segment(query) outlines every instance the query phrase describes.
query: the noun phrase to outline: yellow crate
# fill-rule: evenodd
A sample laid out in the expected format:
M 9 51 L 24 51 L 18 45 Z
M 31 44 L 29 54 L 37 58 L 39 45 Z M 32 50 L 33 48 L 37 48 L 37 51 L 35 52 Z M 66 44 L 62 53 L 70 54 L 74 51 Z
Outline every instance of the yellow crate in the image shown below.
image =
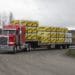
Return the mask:
M 64 33 L 60 33 L 59 38 L 64 38 L 65 36 L 65 34 Z
M 57 27 L 57 32 L 68 32 L 68 29 L 67 28 L 63 28 Z
M 58 39 L 54 38 L 50 38 L 50 43 L 56 43 L 56 40 Z
M 65 29 L 64 31 L 65 28 L 60 28 L 60 32 L 65 32 Z
M 26 27 L 38 27 L 38 22 L 36 21 L 32 21 L 22 20 L 21 23 L 22 25 L 26 25 Z
M 65 37 L 65 33 L 59 32 L 57 34 L 57 38 L 64 38 Z
M 46 32 L 50 32 L 51 31 L 51 27 L 45 27 L 44 30 Z
M 38 28 L 38 33 L 39 31 L 50 32 L 51 28 L 52 27 L 38 27 L 37 30 Z
M 50 35 L 49 34 L 51 33 L 47 32 L 38 32 L 37 37 L 39 38 L 37 39 L 41 41 L 44 40 L 49 40 L 50 39 Z
M 27 27 L 38 27 L 38 22 L 32 21 L 28 22 L 26 24 Z
M 39 41 L 45 41 L 50 40 L 50 34 L 49 36 L 50 32 L 38 32 L 37 37 Z
M 19 24 L 20 22 L 20 20 L 13 20 L 12 19 L 11 24 L 16 25 L 14 24 Z
M 52 31 L 51 30 L 51 27 L 45 27 L 45 31 L 48 32 Z
M 37 35 L 35 34 L 27 34 L 26 36 L 26 40 L 37 40 Z
M 28 27 L 32 27 L 32 22 L 27 22 L 26 26 Z
M 56 32 L 56 29 L 58 28 L 54 27 L 49 27 L 52 29 L 49 31 L 53 32 Z
M 68 32 L 68 28 L 64 28 L 64 32 L 67 33 Z
M 21 24 L 27 26 L 27 23 L 30 21 L 22 20 L 21 20 Z
M 35 27 L 28 27 L 27 29 L 26 27 L 26 32 L 29 33 L 37 33 L 37 28 Z
M 38 32 L 37 35 L 40 36 L 44 36 L 44 32 Z
M 41 36 L 37 36 L 37 40 L 40 41 L 41 41 Z
M 57 32 L 64 32 L 64 28 L 57 27 Z
M 40 41 L 42 42 L 40 43 L 50 43 L 50 38 L 48 37 L 42 37 Z
M 43 37 L 49 37 L 50 39 L 50 32 L 38 32 L 37 35 Z
M 38 25 L 38 22 L 32 22 L 32 27 L 38 27 L 39 23 Z
M 60 43 L 65 43 L 65 38 L 57 38 L 57 41 L 55 42 Z
M 50 39 L 50 32 L 44 32 L 43 36 L 44 34 L 44 37 L 49 37 Z
M 56 32 L 51 32 L 50 35 L 51 38 L 56 38 L 57 36 Z
M 39 27 L 37 28 L 38 32 L 46 30 L 45 29 L 45 27 Z

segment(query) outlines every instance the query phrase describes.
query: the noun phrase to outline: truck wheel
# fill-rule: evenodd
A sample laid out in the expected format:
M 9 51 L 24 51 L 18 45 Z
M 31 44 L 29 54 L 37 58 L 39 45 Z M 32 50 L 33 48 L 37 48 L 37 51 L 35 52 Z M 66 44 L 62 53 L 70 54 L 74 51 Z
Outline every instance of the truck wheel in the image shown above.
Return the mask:
M 67 45 L 67 48 L 69 48 L 69 45 Z
M 64 45 L 61 47 L 64 49 L 67 47 Z

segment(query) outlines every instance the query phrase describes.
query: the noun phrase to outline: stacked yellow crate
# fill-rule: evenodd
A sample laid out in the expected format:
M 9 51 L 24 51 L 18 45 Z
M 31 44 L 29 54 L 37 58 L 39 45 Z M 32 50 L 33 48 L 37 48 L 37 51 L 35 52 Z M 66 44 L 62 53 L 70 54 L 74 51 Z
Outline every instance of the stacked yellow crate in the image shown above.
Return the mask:
M 49 27 L 51 28 L 51 32 L 56 32 L 56 27 Z
M 43 42 L 41 43 L 45 43 L 49 44 L 48 43 L 50 44 L 53 43 L 51 44 L 60 43 L 58 44 L 63 43 L 65 42 L 65 33 L 68 32 L 66 28 L 54 27 L 38 27 L 38 41 Z
M 16 25 L 14 24 L 19 24 L 20 22 L 20 20 L 13 20 L 12 19 L 11 24 Z
M 49 44 L 50 42 L 50 34 L 49 36 L 50 32 L 44 32 L 44 36 L 43 34 L 41 41 L 42 43 L 46 43 Z
M 43 44 L 49 44 L 50 42 L 50 27 L 38 27 L 38 35 L 37 33 L 38 37 L 38 41 L 42 43 Z
M 26 40 L 33 41 L 37 40 L 37 32 L 38 22 L 37 21 L 33 21 L 23 20 L 14 20 L 10 23 L 14 25 L 16 24 L 25 25 L 26 27 Z
M 57 37 L 56 31 L 56 27 L 51 27 L 50 36 L 50 43 L 51 43 L 55 44 L 56 42 L 56 35 Z
M 68 41 L 72 39 L 69 37 L 67 37 L 68 29 L 67 28 L 55 27 L 38 27 L 38 22 L 34 21 L 22 20 L 14 20 L 10 23 L 14 25 L 17 24 L 25 25 L 26 27 L 26 40 L 31 40 L 32 41 L 37 40 L 41 42 L 42 43 L 50 44 L 51 43 L 55 44 L 56 43 L 60 43 L 58 44 L 62 43 L 65 43 L 70 42 Z M 70 35 L 69 34 L 69 36 L 70 36 Z
M 63 28 L 57 27 L 57 39 L 56 43 L 60 43 L 58 44 L 63 43 L 65 43 L 65 33 L 69 32 L 68 31 L 68 29 L 67 28 Z
M 69 35 L 68 30 L 67 28 L 64 28 L 65 38 L 65 43 L 70 43 L 71 41 L 70 42 L 71 37 L 67 36 L 68 33 Z
M 29 21 L 30 22 L 26 21 L 28 22 L 24 23 L 26 26 L 26 40 L 32 41 L 36 41 L 37 39 L 37 30 L 38 24 L 39 23 L 35 22 L 31 21 L 33 22 Z

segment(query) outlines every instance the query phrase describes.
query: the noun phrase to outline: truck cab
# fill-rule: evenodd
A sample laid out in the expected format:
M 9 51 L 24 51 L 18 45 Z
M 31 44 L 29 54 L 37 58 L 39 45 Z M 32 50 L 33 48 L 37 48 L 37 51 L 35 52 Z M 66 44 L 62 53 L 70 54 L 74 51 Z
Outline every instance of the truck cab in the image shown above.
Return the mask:
M 25 46 L 25 30 L 26 32 L 25 26 L 15 25 L 5 25 L 4 27 L 3 25 L 2 31 L 0 35 L 0 48 L 4 49 L 2 48 L 9 50 L 13 50 L 15 52 L 18 50 L 20 50 L 24 48 Z

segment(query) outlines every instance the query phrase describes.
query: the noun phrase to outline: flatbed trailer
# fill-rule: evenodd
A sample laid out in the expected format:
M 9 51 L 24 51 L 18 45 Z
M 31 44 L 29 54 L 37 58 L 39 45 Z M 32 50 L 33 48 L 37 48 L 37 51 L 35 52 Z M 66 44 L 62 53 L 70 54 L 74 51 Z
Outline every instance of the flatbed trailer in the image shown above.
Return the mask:
M 48 49 L 53 48 L 68 48 L 72 43 L 71 39 L 72 41 L 72 35 L 69 34 L 68 29 L 69 28 L 61 27 L 45 26 L 39 26 L 39 23 L 35 21 L 23 21 L 25 20 L 21 21 L 20 22 L 21 25 L 25 25 L 26 27 L 26 34 L 25 32 L 26 36 L 25 34 L 26 39 L 25 43 L 29 45 L 29 47 L 34 48 L 36 48 L 47 47 Z
M 44 48 L 44 47 L 48 49 L 53 49 L 51 48 L 60 49 L 65 49 L 69 48 L 69 46 L 73 44 L 69 43 L 54 43 L 56 44 L 52 43 L 48 43 L 50 44 L 45 43 L 41 43 L 37 41 L 33 41 L 35 40 L 31 41 L 26 41 L 27 44 L 30 45 L 31 48 L 33 49 L 40 48 Z

